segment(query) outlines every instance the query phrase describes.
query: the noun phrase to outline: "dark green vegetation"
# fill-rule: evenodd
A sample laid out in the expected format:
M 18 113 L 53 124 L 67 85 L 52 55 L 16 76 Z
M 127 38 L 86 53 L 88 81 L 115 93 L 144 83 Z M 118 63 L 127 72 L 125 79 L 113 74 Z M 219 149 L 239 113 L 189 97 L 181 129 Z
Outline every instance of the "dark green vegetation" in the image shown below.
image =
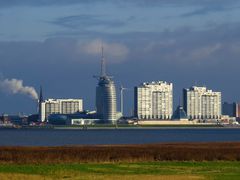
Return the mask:
M 0 165 L 0 174 L 4 176 L 4 173 L 23 174 L 28 175 L 40 175 L 41 177 L 52 178 L 59 178 L 78 179 L 77 177 L 84 179 L 93 178 L 93 177 L 98 178 L 104 177 L 108 179 L 120 177 L 124 179 L 125 178 L 132 178 L 136 177 L 143 178 L 151 177 L 153 179 L 161 177 L 167 177 L 170 179 L 181 179 L 194 177 L 196 179 L 240 179 L 240 162 L 156 162 L 154 163 L 109 163 L 87 164 L 75 164 L 41 165 L 9 165 L 11 164 Z

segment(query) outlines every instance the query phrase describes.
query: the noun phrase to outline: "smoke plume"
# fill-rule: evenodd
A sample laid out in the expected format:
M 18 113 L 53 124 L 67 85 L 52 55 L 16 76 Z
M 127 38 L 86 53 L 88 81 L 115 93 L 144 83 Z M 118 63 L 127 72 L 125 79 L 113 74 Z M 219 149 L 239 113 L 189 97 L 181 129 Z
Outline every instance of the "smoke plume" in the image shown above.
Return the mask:
M 0 80 L 0 89 L 6 91 L 7 93 L 16 94 L 23 94 L 27 95 L 33 99 L 36 100 L 38 99 L 38 95 L 36 91 L 33 87 L 27 86 L 23 86 L 23 80 L 13 79 L 3 79 L 5 80 Z

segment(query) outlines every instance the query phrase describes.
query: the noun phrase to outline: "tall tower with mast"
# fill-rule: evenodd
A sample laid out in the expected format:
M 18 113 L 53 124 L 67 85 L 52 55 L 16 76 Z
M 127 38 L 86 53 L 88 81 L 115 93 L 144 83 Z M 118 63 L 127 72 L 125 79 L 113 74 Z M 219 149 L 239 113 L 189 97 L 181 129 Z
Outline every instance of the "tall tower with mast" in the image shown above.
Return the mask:
M 106 70 L 106 65 L 104 55 L 104 50 L 102 45 L 101 50 L 101 71 L 100 76 L 95 76 L 98 80 L 98 85 L 96 88 L 96 108 L 98 117 L 105 123 L 116 123 L 117 118 L 116 117 L 116 108 L 117 110 L 116 103 L 116 90 L 114 82 L 112 79 L 112 77 L 107 75 Z

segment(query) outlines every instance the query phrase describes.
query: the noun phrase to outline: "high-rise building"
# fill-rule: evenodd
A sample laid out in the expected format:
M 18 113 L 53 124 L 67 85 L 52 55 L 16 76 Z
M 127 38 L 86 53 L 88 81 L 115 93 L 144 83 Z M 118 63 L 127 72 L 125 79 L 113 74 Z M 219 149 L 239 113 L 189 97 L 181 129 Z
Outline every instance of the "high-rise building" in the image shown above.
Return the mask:
M 236 117 L 239 118 L 240 118 L 240 104 L 238 103 L 236 103 Z
M 99 119 L 106 123 L 115 123 L 117 119 L 116 114 L 117 105 L 116 104 L 116 91 L 114 82 L 110 76 L 106 75 L 105 64 L 105 60 L 103 54 L 103 47 L 102 49 L 101 68 L 101 72 L 100 76 L 97 76 L 98 81 L 98 85 L 96 88 L 96 103 L 97 115 Z
M 72 114 L 78 112 L 82 112 L 83 110 L 83 100 L 81 99 L 47 99 L 41 103 L 41 121 L 46 121 L 49 115 L 52 114 Z
M 239 103 L 230 103 L 224 102 L 222 106 L 222 113 L 223 115 L 227 115 L 231 117 L 237 117 L 237 119 L 240 115 L 240 107 Z
M 205 87 L 200 87 L 194 86 L 188 89 L 183 89 L 183 105 L 185 112 L 186 112 L 189 119 L 217 119 L 221 117 L 221 92 L 214 92 L 211 90 L 207 90 L 207 88 Z
M 149 83 L 145 82 L 138 86 L 134 88 L 134 112 L 135 116 L 139 119 L 171 119 L 173 112 L 173 85 L 174 84 L 161 81 L 157 81 L 159 82 L 153 82 Z
M 235 117 L 236 115 L 236 103 L 230 103 L 224 102 L 222 105 L 222 113 L 223 115 L 227 115 L 231 117 Z

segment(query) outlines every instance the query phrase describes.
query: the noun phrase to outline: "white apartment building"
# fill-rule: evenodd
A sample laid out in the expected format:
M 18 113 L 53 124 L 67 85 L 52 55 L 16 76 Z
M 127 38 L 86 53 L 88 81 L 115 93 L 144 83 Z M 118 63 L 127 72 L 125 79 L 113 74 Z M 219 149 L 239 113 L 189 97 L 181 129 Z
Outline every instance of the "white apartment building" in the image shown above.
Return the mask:
M 215 92 L 211 90 L 207 90 L 207 88 L 205 87 L 200 87 L 194 86 L 186 90 L 185 88 L 183 91 L 183 104 L 185 112 L 186 112 L 189 119 L 219 119 L 221 116 L 221 92 Z
M 41 121 L 43 121 L 47 120 L 48 116 L 51 114 L 57 114 L 55 113 L 64 114 L 72 114 L 74 113 L 83 111 L 83 100 L 81 99 L 47 99 L 41 103 Z
M 135 116 L 139 119 L 171 119 L 173 112 L 173 84 L 162 81 L 157 81 L 159 82 L 153 82 L 149 83 L 145 82 L 140 85 L 141 86 L 135 87 L 134 94 L 134 108 Z

